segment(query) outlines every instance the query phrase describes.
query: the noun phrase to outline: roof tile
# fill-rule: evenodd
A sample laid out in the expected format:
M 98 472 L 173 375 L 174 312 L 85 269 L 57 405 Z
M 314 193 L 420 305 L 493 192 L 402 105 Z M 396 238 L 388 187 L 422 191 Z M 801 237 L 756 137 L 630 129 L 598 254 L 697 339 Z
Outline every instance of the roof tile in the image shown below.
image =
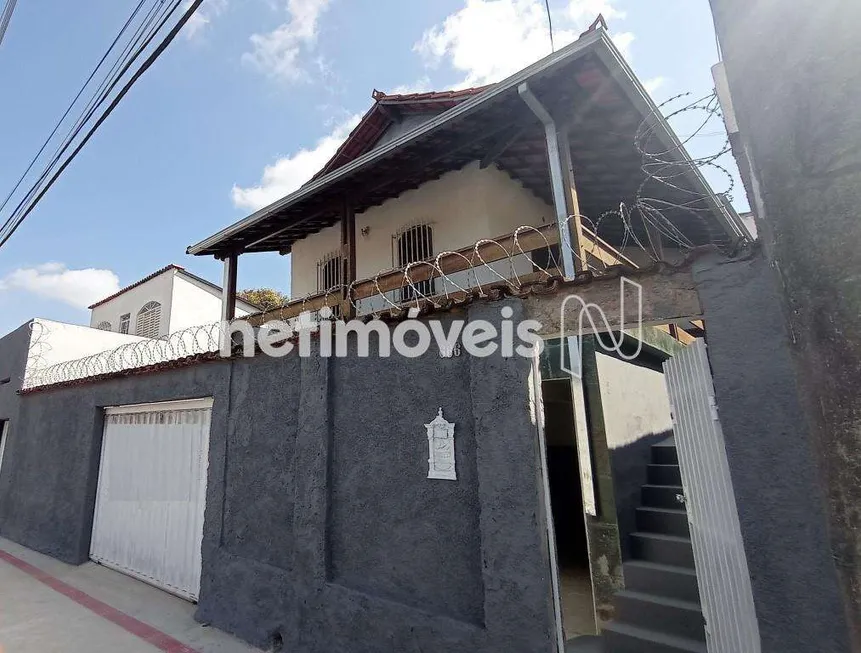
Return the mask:
M 416 113 L 420 111 L 441 112 L 451 108 L 463 101 L 482 92 L 492 85 L 455 90 L 402 94 L 387 94 L 376 89 L 371 93 L 375 102 L 348 136 L 335 153 L 312 180 L 343 166 L 372 149 L 381 136 L 393 121 L 390 115 L 385 111 L 385 106 L 397 106 L 399 111 L 410 113 Z
M 184 267 L 172 263 L 154 272 L 146 277 L 123 288 L 117 292 L 107 297 L 96 302 L 88 307 L 91 310 L 110 301 L 123 294 L 153 279 L 170 270 L 175 270 L 184 271 Z

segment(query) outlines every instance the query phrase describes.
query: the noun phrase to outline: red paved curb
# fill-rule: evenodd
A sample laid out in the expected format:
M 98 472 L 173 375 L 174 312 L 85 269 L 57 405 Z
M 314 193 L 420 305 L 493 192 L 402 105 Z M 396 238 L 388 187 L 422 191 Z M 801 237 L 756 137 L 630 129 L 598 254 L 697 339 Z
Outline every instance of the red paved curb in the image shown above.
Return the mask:
M 109 621 L 166 653 L 201 653 L 196 650 L 143 622 L 128 615 L 48 574 L 40 569 L 0 549 L 0 558 L 59 593 L 67 597 L 101 617 Z

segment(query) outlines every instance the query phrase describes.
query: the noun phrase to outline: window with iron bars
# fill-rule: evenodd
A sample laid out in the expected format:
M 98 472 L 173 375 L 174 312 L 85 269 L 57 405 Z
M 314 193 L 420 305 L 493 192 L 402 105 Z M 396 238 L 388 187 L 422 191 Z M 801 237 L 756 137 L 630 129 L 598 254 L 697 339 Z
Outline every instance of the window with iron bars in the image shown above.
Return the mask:
M 329 291 L 342 285 L 344 261 L 342 254 L 337 250 L 328 254 L 318 261 L 317 266 L 317 288 L 318 292 L 324 292 Z M 331 307 L 334 317 L 340 317 L 340 308 L 336 303 L 340 298 L 340 291 L 332 299 Z
M 425 222 L 406 227 L 393 236 L 393 262 L 396 268 L 404 268 L 411 263 L 432 259 L 434 253 L 433 244 L 433 227 Z M 418 296 L 430 296 L 434 294 L 434 279 L 415 282 L 415 289 L 407 285 L 400 290 L 400 302 L 405 302 L 413 300 Z M 416 271 L 422 268 L 417 266 Z

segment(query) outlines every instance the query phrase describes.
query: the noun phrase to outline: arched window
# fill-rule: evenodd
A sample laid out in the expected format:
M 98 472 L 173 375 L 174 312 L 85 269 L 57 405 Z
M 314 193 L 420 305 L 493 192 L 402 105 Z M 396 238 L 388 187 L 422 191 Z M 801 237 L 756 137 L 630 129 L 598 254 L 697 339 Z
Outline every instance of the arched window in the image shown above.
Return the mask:
M 110 322 L 106 321 L 99 322 L 96 328 L 100 330 L 108 331 L 112 331 L 112 326 Z
M 340 252 L 336 251 L 326 255 L 317 264 L 317 292 L 323 292 L 328 291 L 342 284 L 343 258 Z
M 159 338 L 161 313 L 161 304 L 153 301 L 146 304 L 141 308 L 137 315 L 136 324 L 136 335 L 151 338 Z
M 403 268 L 412 263 L 427 260 L 433 257 L 433 231 L 430 224 L 418 224 L 406 228 L 396 235 L 395 250 L 396 267 Z M 416 290 L 424 296 L 434 295 L 434 279 L 424 281 L 415 283 Z M 401 290 L 401 301 L 405 302 L 414 299 L 417 293 L 408 285 Z

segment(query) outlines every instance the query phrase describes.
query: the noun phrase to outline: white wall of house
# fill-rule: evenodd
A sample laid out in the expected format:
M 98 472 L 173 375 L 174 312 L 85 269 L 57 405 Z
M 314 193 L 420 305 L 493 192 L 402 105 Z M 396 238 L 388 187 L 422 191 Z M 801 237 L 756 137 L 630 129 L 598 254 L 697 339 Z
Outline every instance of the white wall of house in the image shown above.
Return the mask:
M 613 449 L 632 444 L 644 436 L 669 431 L 672 427 L 668 393 L 663 373 L 636 365 L 599 352 L 596 356 L 598 374 L 608 446 Z
M 169 330 L 170 334 L 186 328 L 212 323 L 221 319 L 221 295 L 212 288 L 196 280 L 180 274 L 175 274 L 172 289 Z M 240 317 L 247 315 L 251 312 L 250 307 L 237 302 L 236 315 Z
M 146 338 L 104 331 L 84 326 L 68 324 L 35 317 L 31 328 L 30 349 L 31 355 L 28 359 L 28 372 L 33 365 L 41 368 L 85 357 L 115 348 L 125 344 L 146 340 Z
M 123 293 L 111 300 L 92 309 L 91 314 L 90 326 L 95 329 L 101 322 L 110 322 L 112 332 L 119 332 L 121 315 L 130 314 L 129 334 L 136 334 L 138 313 L 144 305 L 153 301 L 161 304 L 161 315 L 159 327 L 159 337 L 190 327 L 213 323 L 221 319 L 221 293 L 210 285 L 202 283 L 174 269 L 170 269 L 156 277 Z M 236 316 L 243 316 L 255 311 L 254 307 L 239 301 L 237 305 Z
M 506 235 L 522 225 L 538 226 L 554 219 L 553 209 L 505 173 L 494 166 L 482 170 L 476 161 L 457 171 L 450 172 L 356 216 L 357 279 L 369 278 L 393 267 L 393 236 L 405 227 L 424 222 L 433 225 L 433 253 L 461 249 L 472 245 L 480 239 Z M 317 292 L 317 262 L 340 248 L 340 225 L 334 225 L 295 243 L 292 249 L 292 295 L 296 299 Z
M 111 323 L 111 331 L 120 332 L 120 317 L 124 314 L 130 314 L 130 323 L 128 333 L 134 335 L 136 331 L 138 313 L 145 304 L 152 301 L 160 303 L 162 307 L 159 329 L 159 334 L 163 335 L 169 332 L 169 328 L 171 316 L 171 303 L 175 270 L 170 270 L 146 282 L 123 293 L 111 300 L 92 309 L 91 314 L 90 326 L 96 328 L 102 321 Z

